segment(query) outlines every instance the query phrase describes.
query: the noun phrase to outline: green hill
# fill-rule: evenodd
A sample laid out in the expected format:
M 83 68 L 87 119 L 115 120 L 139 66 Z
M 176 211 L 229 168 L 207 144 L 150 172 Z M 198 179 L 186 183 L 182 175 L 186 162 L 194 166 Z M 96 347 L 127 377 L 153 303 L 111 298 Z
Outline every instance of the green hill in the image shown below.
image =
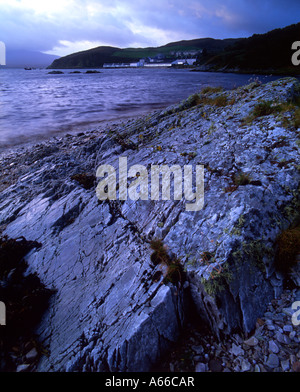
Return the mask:
M 249 38 L 229 39 L 219 40 L 221 39 L 206 38 L 187 40 L 169 43 L 166 45 L 158 47 L 136 48 L 128 48 L 122 49 L 115 47 L 103 46 L 65 56 L 55 60 L 48 68 L 52 69 L 81 68 L 101 68 L 104 63 L 110 63 L 133 62 L 143 58 L 161 56 L 166 60 L 183 57 L 197 57 L 198 70 L 203 71 L 246 72 L 296 74 L 300 74 L 300 66 L 296 67 L 292 65 L 291 60 L 292 52 L 291 47 L 293 42 L 300 40 L 300 23 L 279 29 L 276 29 L 264 34 L 255 34 Z
M 226 40 L 218 40 L 209 38 L 186 41 L 175 42 L 159 47 L 137 48 L 128 48 L 122 49 L 114 47 L 102 46 L 85 51 L 79 52 L 66 56 L 60 58 L 54 61 L 48 68 L 52 69 L 81 68 L 97 68 L 102 67 L 104 63 L 114 63 L 138 61 L 140 59 L 148 57 L 154 57 L 158 55 L 163 55 L 165 59 L 168 59 L 177 57 L 176 53 L 185 57 L 186 56 L 185 52 L 194 52 L 196 56 L 204 49 L 216 54 L 223 50 L 228 45 L 238 41 L 230 39 Z

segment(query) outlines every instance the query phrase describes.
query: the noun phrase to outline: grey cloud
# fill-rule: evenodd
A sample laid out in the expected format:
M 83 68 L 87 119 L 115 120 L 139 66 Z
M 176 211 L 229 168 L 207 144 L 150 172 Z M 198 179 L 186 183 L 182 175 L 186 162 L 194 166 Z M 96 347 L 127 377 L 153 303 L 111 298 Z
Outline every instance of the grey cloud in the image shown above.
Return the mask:
M 45 14 L 41 15 L 30 12 L 22 8 L 11 8 L 6 4 L 4 8 L 0 2 L 0 40 L 6 43 L 7 47 L 47 51 L 59 45 L 59 41 L 98 41 L 108 45 L 124 47 L 131 46 L 137 42 L 144 46 L 166 44 L 162 40 L 167 38 L 171 40 L 207 37 L 224 38 L 244 36 L 248 36 L 254 33 L 262 33 L 275 28 L 298 22 L 298 15 L 300 15 L 300 2 L 296 0 L 287 1 L 279 0 L 212 0 L 208 1 L 192 0 L 104 0 L 74 0 L 73 6 L 54 18 Z M 158 33 L 154 36 L 149 36 L 149 28 L 164 32 L 164 38 L 160 38 Z M 137 33 L 131 27 L 137 25 L 142 27 Z M 91 7 L 95 11 L 93 16 L 89 11 Z

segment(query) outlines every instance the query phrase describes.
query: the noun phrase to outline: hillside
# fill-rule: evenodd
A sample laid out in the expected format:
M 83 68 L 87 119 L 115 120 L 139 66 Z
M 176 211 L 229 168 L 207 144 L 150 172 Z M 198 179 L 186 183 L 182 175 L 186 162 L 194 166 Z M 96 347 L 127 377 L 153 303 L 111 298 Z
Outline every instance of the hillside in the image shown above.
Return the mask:
M 128 48 L 122 49 L 114 47 L 104 46 L 99 47 L 62 57 L 54 61 L 48 68 L 52 69 L 81 68 L 95 67 L 94 68 L 102 67 L 104 63 L 131 62 L 147 57 L 154 57 L 158 55 L 163 55 L 166 59 L 175 57 L 179 54 L 185 55 L 184 52 L 190 52 L 196 55 L 204 49 L 215 55 L 221 52 L 225 47 L 239 41 L 231 39 L 225 40 L 220 40 L 208 38 L 207 38 L 175 42 L 159 47 L 137 48 Z
M 205 38 L 173 42 L 159 47 L 137 48 L 128 48 L 122 49 L 115 47 L 103 46 L 65 56 L 55 60 L 48 68 L 55 69 L 62 68 L 87 68 L 91 67 L 98 68 L 102 67 L 104 63 L 110 63 L 131 62 L 148 57 L 153 57 L 160 55 L 166 60 L 181 57 L 197 57 L 198 71 L 252 72 L 265 73 L 300 74 L 300 67 L 296 67 L 292 65 L 291 60 L 292 53 L 291 46 L 293 42 L 299 40 L 300 23 L 277 29 L 264 34 L 255 34 L 249 38 L 231 39 L 222 39 Z
M 199 60 L 200 70 L 206 70 L 250 72 L 268 73 L 269 72 L 280 74 L 300 74 L 300 67 L 293 66 L 291 62 L 292 51 L 291 49 L 292 43 L 299 40 L 300 23 L 280 29 L 276 29 L 264 34 L 255 34 L 251 37 L 239 40 L 226 47 L 224 51 L 220 51 L 216 56 L 208 53 Z

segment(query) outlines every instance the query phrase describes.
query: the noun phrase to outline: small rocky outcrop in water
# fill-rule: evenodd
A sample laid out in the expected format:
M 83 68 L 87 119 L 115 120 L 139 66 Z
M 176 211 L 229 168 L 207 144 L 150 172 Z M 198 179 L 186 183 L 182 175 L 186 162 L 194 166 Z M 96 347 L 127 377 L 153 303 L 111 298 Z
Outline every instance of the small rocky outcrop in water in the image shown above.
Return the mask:
M 148 370 L 170 346 L 176 342 L 185 320 L 185 312 L 190 297 L 202 319 L 218 339 L 239 330 L 245 337 L 251 333 L 272 299 L 280 296 L 283 288 L 284 272 L 276 267 L 276 247 L 280 233 L 298 223 L 300 174 L 299 167 L 299 109 L 297 105 L 300 89 L 298 81 L 291 77 L 263 85 L 255 83 L 230 91 L 208 89 L 168 108 L 108 129 L 54 140 L 33 147 L 30 152 L 22 151 L 3 157 L 1 162 L 6 182 L 0 195 L 0 220 L 4 234 L 14 238 L 21 236 L 43 244 L 27 256 L 27 263 L 47 287 L 55 287 L 57 291 L 37 331 L 50 355 L 41 358 L 38 371 L 125 371 Z M 141 164 L 148 168 L 152 165 L 204 165 L 204 208 L 195 212 L 186 211 L 185 200 L 171 200 L 99 201 L 94 187 L 83 186 L 88 174 L 92 184 L 98 165 L 109 164 L 118 169 L 119 157 L 127 157 L 128 165 Z

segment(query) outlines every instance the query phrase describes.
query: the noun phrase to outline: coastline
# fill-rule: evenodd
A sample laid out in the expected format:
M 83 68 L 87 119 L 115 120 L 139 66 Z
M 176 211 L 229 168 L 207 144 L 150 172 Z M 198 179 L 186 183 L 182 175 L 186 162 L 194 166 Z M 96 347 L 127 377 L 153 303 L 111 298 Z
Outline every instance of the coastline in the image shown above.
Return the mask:
M 46 134 L 39 134 L 27 138 L 32 138 L 32 140 L 28 141 L 24 137 L 24 141 L 16 141 L 16 144 L 10 143 L 3 144 L 0 148 L 0 158 L 16 153 L 33 148 L 41 143 L 45 143 L 64 138 L 69 135 L 75 136 L 84 133 L 91 133 L 100 134 L 107 128 L 118 126 L 120 126 L 126 122 L 134 120 L 150 114 L 158 110 L 165 108 L 170 105 L 164 104 L 166 105 L 161 104 L 154 109 L 141 109 L 119 115 L 115 117 L 105 120 L 101 120 L 89 122 L 82 124 L 70 126 L 68 130 L 63 130 L 59 129 Z
M 166 351 L 175 346 L 186 319 L 186 298 L 192 296 L 197 312 L 205 322 L 214 336 L 231 336 L 237 328 L 241 338 L 234 337 L 231 347 L 234 364 L 217 363 L 218 371 L 258 371 L 256 364 L 265 362 L 261 371 L 294 371 L 293 364 L 298 361 L 295 350 L 293 361 L 282 347 L 281 354 L 257 349 L 256 363 L 250 358 L 243 362 L 242 353 L 256 327 L 257 319 L 262 318 L 272 300 L 284 294 L 284 278 L 274 270 L 274 243 L 279 233 L 295 221 L 299 201 L 295 195 L 300 183 L 299 160 L 293 107 L 279 112 L 279 106 L 296 96 L 300 85 L 292 78 L 287 78 L 263 85 L 254 82 L 231 91 L 209 90 L 201 95 L 195 94 L 185 101 L 154 112 L 97 130 L 67 135 L 13 151 L 1 157 L 2 185 L 0 200 L 0 226 L 2 233 L 14 238 L 21 236 L 41 242 L 42 246 L 27 256 L 30 271 L 37 272 L 47 286 L 58 290 L 38 330 L 41 341 L 49 350 L 49 357 L 43 356 L 34 371 L 148 371 Z M 89 186 L 75 179 L 77 175 L 95 176 L 95 170 L 101 164 L 116 165 L 120 155 L 127 156 L 131 164 L 155 164 L 205 165 L 205 207 L 194 215 L 185 212 L 183 203 L 170 200 L 158 203 L 151 201 L 98 201 L 95 194 L 95 181 Z M 186 280 L 165 281 L 166 266 L 151 264 L 151 240 L 159 237 L 183 263 Z M 279 325 L 282 341 L 276 340 L 276 345 L 299 344 L 300 334 L 291 325 L 282 315 Z M 199 348 L 192 362 L 196 369 L 212 370 L 208 362 L 218 353 L 210 348 L 215 344 L 207 341 L 209 352 Z M 263 100 L 277 103 L 271 111 L 253 118 L 253 111 Z M 300 287 L 291 290 L 278 306 L 288 308 Z M 289 327 L 286 332 L 282 327 L 288 323 Z M 289 343 L 284 343 L 285 336 L 289 336 Z M 271 323 L 264 320 L 265 327 Z
M 198 67 L 193 67 L 190 72 L 208 72 L 227 73 L 242 74 L 257 75 L 270 76 L 291 77 L 300 78 L 300 70 L 296 66 L 290 70 L 282 69 L 268 69 L 264 70 L 260 69 L 246 69 L 217 67 L 212 65 L 212 66 L 201 65 Z

